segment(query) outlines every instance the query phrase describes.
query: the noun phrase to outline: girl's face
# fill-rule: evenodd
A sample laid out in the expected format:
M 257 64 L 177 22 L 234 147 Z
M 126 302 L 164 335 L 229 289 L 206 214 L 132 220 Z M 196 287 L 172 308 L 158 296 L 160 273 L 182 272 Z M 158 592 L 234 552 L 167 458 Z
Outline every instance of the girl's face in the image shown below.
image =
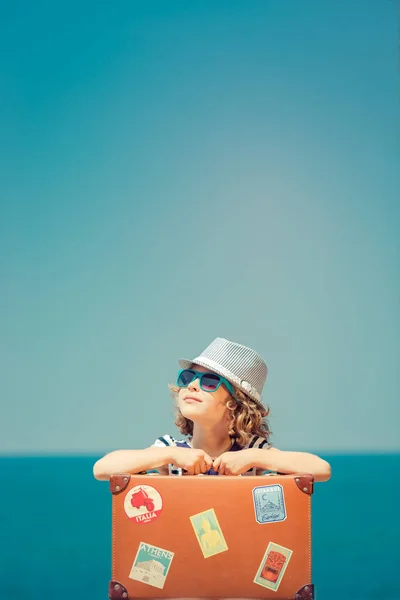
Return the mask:
M 178 395 L 178 406 L 183 416 L 195 422 L 199 422 L 209 425 L 215 425 L 223 420 L 227 419 L 229 410 L 226 406 L 227 401 L 231 395 L 222 383 L 215 392 L 207 392 L 201 389 L 199 379 L 196 379 L 189 383 L 187 387 L 180 389 Z M 210 370 L 197 365 L 193 365 L 193 371 L 210 373 Z

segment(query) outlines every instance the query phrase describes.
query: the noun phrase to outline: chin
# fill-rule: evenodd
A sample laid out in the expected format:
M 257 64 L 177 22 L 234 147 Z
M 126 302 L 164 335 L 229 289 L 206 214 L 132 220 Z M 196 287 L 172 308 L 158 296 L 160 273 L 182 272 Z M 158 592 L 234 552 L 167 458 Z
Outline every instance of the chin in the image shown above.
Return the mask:
M 179 408 L 182 415 L 183 416 L 191 420 L 195 420 L 196 416 L 198 416 L 200 412 L 199 409 L 198 405 L 190 405 L 184 404 L 184 406 L 180 406 Z

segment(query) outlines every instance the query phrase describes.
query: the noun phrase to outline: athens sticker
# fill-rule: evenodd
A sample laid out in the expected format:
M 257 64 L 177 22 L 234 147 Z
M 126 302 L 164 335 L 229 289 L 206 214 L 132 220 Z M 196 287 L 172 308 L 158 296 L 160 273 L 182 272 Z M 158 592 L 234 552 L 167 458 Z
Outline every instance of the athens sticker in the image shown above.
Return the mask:
M 277 591 L 285 572 L 293 552 L 290 550 L 272 542 L 270 542 L 265 553 L 258 570 L 255 578 L 254 583 L 274 591 Z
M 142 542 L 141 541 L 131 570 L 129 576 L 130 579 L 136 580 L 160 589 L 163 589 L 174 555 L 174 553 L 164 549 Z
M 256 519 L 258 523 L 263 524 L 284 521 L 286 518 L 286 511 L 283 488 L 280 484 L 273 484 L 275 485 L 260 486 L 253 489 L 253 499 Z
M 228 550 L 228 548 L 214 510 L 211 509 L 190 517 L 193 528 L 204 557 L 207 558 L 214 555 Z
M 162 510 L 163 503 L 161 495 L 154 487 L 147 485 L 139 485 L 134 487 L 126 494 L 124 502 L 124 509 L 129 518 L 137 523 L 147 523 L 152 521 L 159 517 Z

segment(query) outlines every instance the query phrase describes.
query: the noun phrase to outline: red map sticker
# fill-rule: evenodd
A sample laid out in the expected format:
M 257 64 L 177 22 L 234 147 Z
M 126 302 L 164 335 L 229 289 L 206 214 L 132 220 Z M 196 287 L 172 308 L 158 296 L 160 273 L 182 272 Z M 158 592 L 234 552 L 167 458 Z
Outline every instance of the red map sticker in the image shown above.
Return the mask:
M 139 485 L 132 488 L 125 497 L 124 504 L 125 511 L 128 517 L 136 522 L 141 524 L 151 522 L 159 517 L 163 506 L 162 498 L 159 492 L 151 486 L 147 485 Z

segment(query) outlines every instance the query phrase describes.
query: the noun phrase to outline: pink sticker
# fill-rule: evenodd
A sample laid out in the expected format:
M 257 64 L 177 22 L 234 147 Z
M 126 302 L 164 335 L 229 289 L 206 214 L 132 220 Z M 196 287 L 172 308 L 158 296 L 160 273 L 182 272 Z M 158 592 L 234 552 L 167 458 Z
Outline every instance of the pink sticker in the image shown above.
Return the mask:
M 148 485 L 139 485 L 132 488 L 127 494 L 124 501 L 124 508 L 126 513 L 129 518 L 137 523 L 147 523 L 159 518 L 163 504 L 161 494 L 154 488 Z

